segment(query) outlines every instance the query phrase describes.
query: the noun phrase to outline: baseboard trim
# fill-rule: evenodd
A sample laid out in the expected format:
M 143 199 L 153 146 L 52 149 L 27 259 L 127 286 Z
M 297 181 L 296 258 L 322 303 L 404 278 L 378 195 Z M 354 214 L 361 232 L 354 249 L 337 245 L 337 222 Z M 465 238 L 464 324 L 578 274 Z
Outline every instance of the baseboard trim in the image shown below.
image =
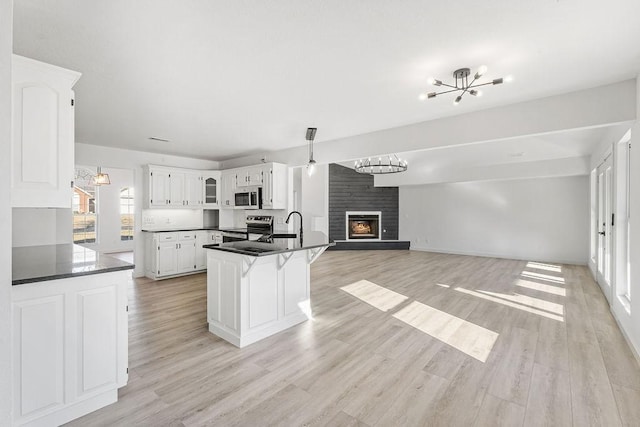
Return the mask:
M 499 254 L 486 252 L 464 251 L 460 251 L 435 248 L 430 248 L 411 246 L 410 250 L 448 254 L 459 255 L 482 257 L 506 259 L 528 261 L 546 263 L 554 263 L 586 266 L 587 262 L 584 260 L 558 259 L 540 259 L 529 257 L 524 257 L 506 254 Z
M 410 241 L 392 240 L 379 240 L 377 241 L 335 241 L 336 245 L 326 249 L 328 250 L 406 250 L 410 249 Z

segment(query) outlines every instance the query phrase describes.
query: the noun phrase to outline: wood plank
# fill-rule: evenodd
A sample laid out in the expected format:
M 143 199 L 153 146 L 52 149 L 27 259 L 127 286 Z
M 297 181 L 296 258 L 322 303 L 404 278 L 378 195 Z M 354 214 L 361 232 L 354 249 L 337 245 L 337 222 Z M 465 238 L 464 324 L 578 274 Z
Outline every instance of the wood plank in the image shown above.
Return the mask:
M 509 427 L 522 425 L 525 411 L 524 407 L 508 401 L 499 398 L 487 393 L 481 407 L 475 423 L 475 427 L 496 427 L 500 426 Z
M 556 427 L 571 426 L 572 422 L 571 399 L 571 390 L 569 374 L 567 371 L 556 369 L 541 364 L 535 363 L 533 370 L 529 395 L 526 407 L 526 413 L 524 423 L 525 426 L 543 426 Z
M 130 332 L 129 384 L 120 390 L 118 402 L 70 423 L 74 425 L 142 425 L 175 426 L 225 425 L 308 425 L 326 426 L 421 425 L 439 426 L 474 425 L 638 425 L 640 402 L 638 368 L 615 322 L 602 303 L 604 297 L 584 266 L 551 265 L 541 266 L 523 261 L 406 251 L 340 251 L 324 253 L 311 269 L 313 319 L 240 350 L 207 332 L 205 273 L 157 282 L 138 278 L 129 290 Z M 339 288 L 364 279 L 408 298 L 384 312 Z M 453 325 L 467 324 L 499 334 L 484 363 L 451 345 L 464 348 L 464 334 L 455 335 Z M 530 310 L 526 304 L 508 304 L 510 295 L 523 302 L 529 297 L 539 307 L 562 308 L 560 321 Z M 428 318 L 415 302 L 439 311 L 436 325 L 428 324 Z M 413 303 L 414 317 L 395 316 Z M 500 296 L 491 300 L 480 297 L 485 291 Z M 432 331 L 444 340 L 439 340 L 424 331 Z M 526 280 L 530 287 L 523 290 L 522 281 Z

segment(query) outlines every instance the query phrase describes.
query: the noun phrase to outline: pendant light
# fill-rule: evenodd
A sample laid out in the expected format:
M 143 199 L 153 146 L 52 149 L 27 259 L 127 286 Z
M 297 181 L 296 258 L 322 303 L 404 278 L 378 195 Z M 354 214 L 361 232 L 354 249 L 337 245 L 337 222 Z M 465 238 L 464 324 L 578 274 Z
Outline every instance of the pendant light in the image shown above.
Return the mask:
M 97 168 L 97 173 L 93 178 L 93 184 L 96 186 L 106 185 L 110 185 L 111 184 L 109 176 L 107 173 L 103 173 L 101 172 L 101 168 L 99 165 Z
M 316 162 L 313 157 L 313 143 L 317 129 L 318 128 L 307 128 L 306 135 L 306 139 L 309 143 L 309 160 L 307 166 L 307 172 L 308 176 L 312 176 L 315 172 L 316 166 Z
M 381 156 L 376 159 L 368 158 L 355 161 L 354 170 L 359 173 L 366 174 L 386 174 L 403 172 L 407 170 L 408 166 L 408 161 L 401 159 L 395 154 L 391 154 L 387 156 Z

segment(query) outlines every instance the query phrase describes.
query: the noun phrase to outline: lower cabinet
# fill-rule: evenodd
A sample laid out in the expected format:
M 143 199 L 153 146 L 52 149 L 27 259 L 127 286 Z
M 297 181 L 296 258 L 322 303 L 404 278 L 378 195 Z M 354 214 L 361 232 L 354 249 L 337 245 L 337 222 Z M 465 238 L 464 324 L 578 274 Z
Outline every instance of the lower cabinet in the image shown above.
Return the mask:
M 214 250 L 209 250 L 207 254 L 208 263 L 207 278 L 207 317 L 210 332 L 239 347 L 243 347 L 307 320 L 310 316 L 310 259 L 306 250 L 282 254 L 254 257 Z
M 128 347 L 127 286 L 131 278 L 131 270 L 113 272 L 18 285 L 12 287 L 14 401 L 13 418 L 14 425 L 59 425 L 117 401 L 117 389 L 126 385 L 128 378 Z
M 145 245 L 145 276 L 154 279 L 161 279 L 199 272 L 206 270 L 206 250 L 202 245 L 209 244 L 217 244 L 222 243 L 222 235 L 219 231 L 198 230 L 183 232 L 165 232 L 147 233 L 146 237 L 147 241 Z

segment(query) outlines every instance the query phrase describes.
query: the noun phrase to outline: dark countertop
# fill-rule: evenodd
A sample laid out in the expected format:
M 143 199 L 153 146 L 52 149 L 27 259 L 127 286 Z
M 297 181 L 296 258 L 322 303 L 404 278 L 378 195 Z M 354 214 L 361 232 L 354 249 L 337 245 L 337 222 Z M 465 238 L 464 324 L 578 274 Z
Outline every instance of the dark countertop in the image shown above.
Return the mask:
M 90 249 L 74 244 L 51 245 L 22 247 L 14 247 L 12 251 L 12 285 L 18 285 L 28 283 L 52 280 L 87 275 L 98 274 L 116 271 L 133 269 L 135 265 L 116 258 L 98 253 Z
M 303 241 L 301 242 L 299 238 L 284 238 L 262 239 L 259 241 L 245 241 L 229 242 L 218 245 L 204 245 L 203 247 L 209 249 L 235 253 L 243 255 L 256 256 L 265 256 L 283 253 L 336 245 L 333 241 L 329 239 L 327 235 L 321 232 L 315 231 L 303 231 Z
M 217 227 L 210 227 L 188 228 L 177 228 L 173 229 L 151 230 L 146 230 L 144 229 L 140 231 L 144 232 L 154 233 L 165 232 L 173 232 L 192 231 L 196 231 L 200 230 L 207 231 L 223 231 L 219 227 L 215 226 Z

